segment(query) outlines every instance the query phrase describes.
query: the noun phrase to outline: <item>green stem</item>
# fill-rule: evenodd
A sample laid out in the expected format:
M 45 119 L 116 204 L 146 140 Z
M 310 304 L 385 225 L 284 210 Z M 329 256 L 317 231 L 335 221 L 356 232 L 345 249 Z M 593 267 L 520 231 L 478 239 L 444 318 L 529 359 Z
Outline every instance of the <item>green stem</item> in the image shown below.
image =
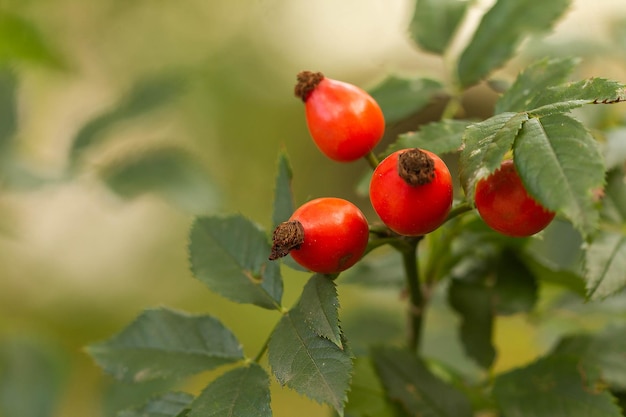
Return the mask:
M 380 161 L 378 159 L 374 153 L 370 151 L 365 157 L 366 160 L 372 169 L 374 169 L 378 166 Z
M 467 202 L 463 202 L 452 208 L 450 212 L 448 214 L 444 222 L 446 222 L 460 215 L 470 211 L 473 209 L 471 205 Z
M 411 351 L 418 351 L 420 344 L 423 320 L 425 309 L 425 299 L 422 292 L 419 276 L 418 260 L 417 253 L 417 246 L 420 239 L 411 239 L 402 250 L 403 261 L 409 293 L 409 317 L 408 346 Z

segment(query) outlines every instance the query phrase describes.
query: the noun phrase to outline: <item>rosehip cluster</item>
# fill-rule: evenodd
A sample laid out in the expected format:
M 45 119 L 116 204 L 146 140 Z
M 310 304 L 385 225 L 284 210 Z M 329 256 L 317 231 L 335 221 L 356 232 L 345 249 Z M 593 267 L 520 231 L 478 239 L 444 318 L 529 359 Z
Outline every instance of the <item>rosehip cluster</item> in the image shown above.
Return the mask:
M 399 150 L 389 155 L 375 167 L 370 184 L 369 195 L 372 206 L 382 221 L 391 231 L 404 236 L 420 236 L 434 231 L 446 221 L 453 204 L 453 182 L 450 172 L 443 160 L 433 153 L 423 149 L 412 148 Z M 385 124 L 383 113 L 376 101 L 365 91 L 351 84 L 327 78 L 321 73 L 304 71 L 298 74 L 295 95 L 304 101 L 308 129 L 314 142 L 321 152 L 334 161 L 348 162 L 369 156 L 384 134 Z M 318 198 L 304 204 L 295 211 L 289 220 L 280 224 L 274 231 L 271 260 L 290 254 L 295 261 L 311 271 L 327 274 L 336 274 L 354 265 L 365 253 L 369 237 L 369 225 L 363 213 L 351 202 L 336 198 Z M 545 228 L 555 214 L 543 208 L 528 195 L 511 162 L 505 161 L 500 169 L 477 185 L 475 203 L 479 213 L 487 225 L 504 234 L 512 236 L 529 236 Z

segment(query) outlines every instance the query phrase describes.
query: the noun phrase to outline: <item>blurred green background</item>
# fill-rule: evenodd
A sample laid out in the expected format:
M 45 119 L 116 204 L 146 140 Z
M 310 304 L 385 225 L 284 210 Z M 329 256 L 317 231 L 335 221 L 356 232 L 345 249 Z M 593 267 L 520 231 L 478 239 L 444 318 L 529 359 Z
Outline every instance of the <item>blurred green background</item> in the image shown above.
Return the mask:
M 0 416 L 113 416 L 115 411 L 159 387 L 116 386 L 83 352 L 84 345 L 110 337 L 145 308 L 162 305 L 217 316 L 238 335 L 248 356 L 254 356 L 278 318 L 276 313 L 238 305 L 213 295 L 187 271 L 187 234 L 193 214 L 240 212 L 270 229 L 273 182 L 278 151 L 285 148 L 292 160 L 296 201 L 322 196 L 340 196 L 356 202 L 372 220 L 374 216 L 367 200 L 353 189 L 368 167 L 364 161 L 343 165 L 327 161 L 308 138 L 302 105 L 292 94 L 296 72 L 306 69 L 323 71 L 327 76 L 370 88 L 390 74 L 444 77 L 442 61 L 414 49 L 405 33 L 414 4 L 404 0 L 344 0 L 340 1 L 248 0 L 244 1 L 0 0 L 0 87 L 5 97 L 0 105 L 2 179 L 0 186 Z M 626 58 L 611 47 L 616 43 L 626 44 L 626 26 L 613 20 L 626 6 L 622 0 L 578 1 L 547 41 L 530 43 L 527 54 L 498 73 L 509 80 L 530 56 L 562 54 L 584 55 L 582 74 L 626 80 Z M 354 328 L 356 352 L 370 340 L 358 340 L 358 326 L 367 323 L 381 337 L 395 339 L 403 332 L 403 306 L 396 287 L 371 293 L 341 285 L 342 317 L 347 329 Z M 539 328 L 523 316 L 499 320 L 496 340 L 502 351 L 495 369 L 505 369 L 528 361 L 552 342 L 556 333 L 584 325 L 565 314 Z M 426 352 L 461 356 L 453 340 L 455 317 L 449 312 L 436 310 L 429 316 Z M 277 386 L 273 391 L 274 416 L 319 416 L 328 410 Z M 296 299 L 307 275 L 285 271 L 286 307 Z M 492 105 L 494 96 L 479 88 L 468 95 L 468 105 L 478 114 Z M 388 127 L 387 142 L 399 131 L 415 128 L 415 122 L 432 116 L 436 106 L 407 124 Z M 212 375 L 201 375 L 182 388 L 196 392 Z M 572 308 L 594 309 L 575 300 Z

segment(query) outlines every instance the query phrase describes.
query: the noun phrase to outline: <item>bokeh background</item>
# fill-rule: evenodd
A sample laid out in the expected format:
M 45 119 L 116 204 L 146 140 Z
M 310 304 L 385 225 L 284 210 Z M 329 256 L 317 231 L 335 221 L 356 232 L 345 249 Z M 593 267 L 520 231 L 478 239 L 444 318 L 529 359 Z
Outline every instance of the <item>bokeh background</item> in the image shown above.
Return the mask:
M 248 356 L 254 356 L 278 318 L 276 314 L 234 304 L 210 293 L 187 269 L 187 234 L 194 214 L 239 212 L 270 229 L 274 172 L 279 149 L 290 155 L 294 174 L 294 191 L 297 201 L 331 195 L 352 199 L 373 219 L 367 199 L 355 192 L 355 186 L 368 168 L 364 161 L 340 166 L 325 159 L 309 140 L 301 103 L 291 94 L 298 70 L 322 70 L 327 76 L 371 88 L 390 74 L 442 78 L 444 67 L 440 59 L 416 50 L 406 32 L 414 2 L 407 0 L 243 0 L 239 1 L 91 0 L 0 0 L 0 62 L 5 91 L 14 92 L 16 128 L 1 158 L 5 167 L 0 188 L 0 417 L 73 416 L 114 416 L 116 410 L 139 400 L 158 386 L 136 387 L 117 385 L 97 368 L 83 350 L 86 345 L 112 336 L 144 309 L 163 305 L 187 311 L 213 314 L 237 333 Z M 626 45 L 626 3 L 622 0 L 577 0 L 550 36 L 526 43 L 523 55 L 497 73 L 509 81 L 526 61 L 541 55 L 583 55 L 581 74 L 626 80 L 626 49 L 614 45 Z M 567 314 L 537 323 L 525 316 L 500 319 L 495 338 L 500 350 L 497 371 L 521 364 L 547 348 L 559 332 L 597 324 L 592 317 L 618 307 L 618 301 L 599 307 L 575 301 L 569 307 L 584 314 L 588 322 Z M 358 327 L 366 323 L 374 336 L 391 339 L 401 337 L 403 306 L 396 287 L 369 293 L 348 285 L 341 287 L 342 319 L 347 329 L 354 328 L 356 352 L 370 341 L 359 337 Z M 442 308 L 428 317 L 426 352 L 459 358 L 457 364 L 472 373 L 472 365 L 464 361 L 453 336 L 456 317 Z M 273 389 L 274 416 L 320 416 L 329 410 L 276 385 Z M 142 157 L 155 154 L 180 156 L 186 169 L 148 171 L 152 176 L 122 168 Z M 468 95 L 468 103 L 478 114 L 493 105 L 494 95 L 479 87 Z M 295 300 L 307 276 L 286 270 L 286 306 Z M 182 387 L 194 393 L 214 375 L 202 374 Z M 406 125 L 388 127 L 388 141 Z M 76 152 L 77 139 L 91 143 L 83 152 Z M 11 120 L 11 110 L 4 105 L 0 120 Z M 436 104 L 418 118 L 436 116 Z M 8 31 L 15 20 L 22 32 Z

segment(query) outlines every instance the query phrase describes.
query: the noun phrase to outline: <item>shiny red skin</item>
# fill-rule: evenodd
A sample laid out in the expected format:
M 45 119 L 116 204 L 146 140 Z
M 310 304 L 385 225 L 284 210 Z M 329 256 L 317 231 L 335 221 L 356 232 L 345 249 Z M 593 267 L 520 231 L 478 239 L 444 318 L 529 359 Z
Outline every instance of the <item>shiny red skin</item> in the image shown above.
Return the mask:
M 385 122 L 382 110 L 374 99 L 365 91 L 358 87 L 348 83 L 327 78 L 323 78 L 320 82 L 305 100 L 305 111 L 307 124 L 310 134 L 318 148 L 330 159 L 340 162 L 350 162 L 363 157 L 373 150 L 384 134 Z
M 476 187 L 475 196 L 475 205 L 483 221 L 491 228 L 505 235 L 515 237 L 523 237 L 530 236 L 544 229 L 555 218 L 555 213 L 546 209 L 534 200 L 527 192 L 516 170 L 512 160 L 505 160 L 497 171 L 488 177 L 479 181 Z
M 376 168 L 370 183 L 370 200 L 374 209 L 380 218 L 390 229 L 399 234 L 409 236 L 417 236 L 426 234 L 435 230 L 444 222 L 451 208 L 453 199 L 453 187 L 451 175 L 445 163 L 435 154 L 425 150 L 421 150 L 434 160 L 435 179 L 428 184 L 412 186 L 408 184 L 399 176 L 397 167 L 399 155 L 405 150 L 399 150 L 386 157 Z
M 359 208 L 347 200 L 336 198 L 318 198 L 305 203 L 294 212 L 290 219 L 299 221 L 302 225 L 304 230 L 304 241 L 300 248 L 291 250 L 290 254 L 297 263 L 314 272 L 329 274 L 338 273 L 354 265 L 364 254 L 369 239 L 369 228 L 367 220 Z

